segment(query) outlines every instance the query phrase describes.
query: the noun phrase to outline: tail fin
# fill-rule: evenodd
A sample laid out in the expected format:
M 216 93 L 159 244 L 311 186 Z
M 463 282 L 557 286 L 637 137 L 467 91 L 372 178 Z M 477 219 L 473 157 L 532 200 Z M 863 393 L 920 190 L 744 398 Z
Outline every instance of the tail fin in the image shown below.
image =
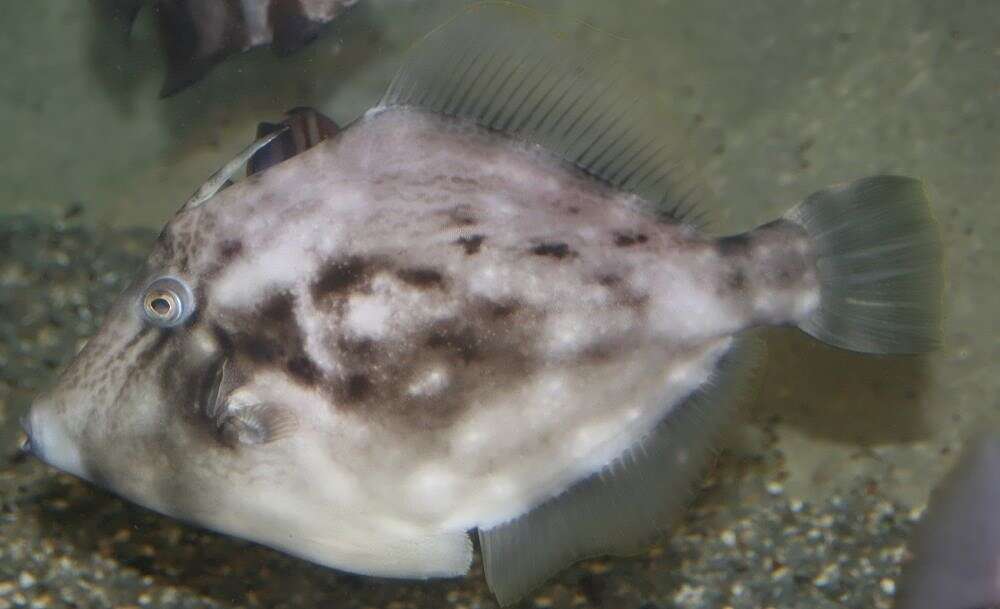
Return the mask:
M 818 191 L 787 213 L 785 218 L 803 227 L 811 238 L 817 261 L 820 286 L 820 302 L 813 315 L 799 324 L 800 329 L 824 342 L 850 350 L 873 353 L 919 353 L 934 349 L 940 342 L 942 285 L 941 248 L 937 228 L 922 186 L 917 180 L 898 176 L 875 176 Z

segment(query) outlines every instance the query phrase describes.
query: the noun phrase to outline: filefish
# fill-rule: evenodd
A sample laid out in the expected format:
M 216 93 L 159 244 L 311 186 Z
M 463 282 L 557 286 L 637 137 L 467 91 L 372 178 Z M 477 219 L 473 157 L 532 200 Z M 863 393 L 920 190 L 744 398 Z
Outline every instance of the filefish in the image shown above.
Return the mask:
M 171 96 L 204 77 L 215 65 L 229 56 L 256 47 L 269 45 L 278 55 L 286 55 L 302 48 L 317 38 L 325 25 L 358 0 L 212 0 L 153 0 L 151 9 L 155 17 L 167 63 L 167 74 L 161 90 L 161 97 Z M 108 13 L 128 30 L 149 0 L 104 0 Z
M 501 603 L 509 604 L 579 558 L 638 551 L 682 512 L 743 387 L 754 350 L 744 331 L 757 326 L 791 325 L 831 345 L 867 353 L 920 353 L 938 345 L 941 291 L 940 244 L 922 184 L 900 176 L 872 176 L 818 191 L 773 221 L 741 234 L 716 237 L 701 230 L 670 179 L 670 158 L 655 133 L 658 116 L 616 82 L 605 86 L 588 71 L 595 59 L 516 9 L 480 4 L 415 45 L 379 103 L 342 129 L 306 109 L 266 134 L 206 182 L 164 228 L 144 267 L 51 391 L 35 400 L 25 421 L 30 448 L 42 460 L 156 511 L 347 572 L 402 578 L 454 577 L 468 573 L 478 535 L 487 582 Z M 224 188 L 246 161 L 262 169 Z
M 933 493 L 925 515 L 917 527 L 910 545 L 913 558 L 904 569 L 896 609 L 988 609 L 1000 607 L 1000 435 L 995 430 L 974 440 L 953 470 Z

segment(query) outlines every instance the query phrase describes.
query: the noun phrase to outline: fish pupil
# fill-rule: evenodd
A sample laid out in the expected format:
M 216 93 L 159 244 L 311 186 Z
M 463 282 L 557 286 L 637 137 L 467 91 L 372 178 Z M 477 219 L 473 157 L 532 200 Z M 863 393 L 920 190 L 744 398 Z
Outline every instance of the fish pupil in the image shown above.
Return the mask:
M 165 297 L 156 297 L 151 303 L 151 307 L 154 312 L 161 316 L 167 316 L 171 309 L 171 304 Z

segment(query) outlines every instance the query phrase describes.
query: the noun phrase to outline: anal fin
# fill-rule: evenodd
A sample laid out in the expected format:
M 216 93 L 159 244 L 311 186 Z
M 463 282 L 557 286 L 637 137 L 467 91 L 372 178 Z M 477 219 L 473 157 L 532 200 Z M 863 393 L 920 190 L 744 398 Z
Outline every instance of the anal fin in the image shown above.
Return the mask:
M 731 416 L 737 402 L 735 392 L 744 385 L 754 359 L 755 343 L 750 339 L 740 339 L 723 359 L 712 381 L 675 408 L 641 443 L 599 472 L 571 487 L 567 491 L 514 520 L 479 532 L 485 572 L 488 584 L 502 606 L 513 603 L 561 569 L 581 559 L 604 554 L 630 555 L 673 524 L 692 498 L 695 484 L 711 457 L 713 444 Z

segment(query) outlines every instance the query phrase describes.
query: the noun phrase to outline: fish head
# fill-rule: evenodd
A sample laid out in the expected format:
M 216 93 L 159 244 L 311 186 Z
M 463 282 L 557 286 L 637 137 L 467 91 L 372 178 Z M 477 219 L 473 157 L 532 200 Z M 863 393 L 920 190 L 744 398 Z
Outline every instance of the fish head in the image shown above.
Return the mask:
M 161 513 L 235 535 L 254 538 L 248 531 L 275 529 L 261 524 L 280 517 L 279 510 L 295 511 L 296 516 L 308 521 L 308 505 L 283 506 L 277 497 L 296 497 L 303 503 L 323 504 L 296 472 L 302 450 L 296 439 L 301 417 L 283 374 L 268 374 L 253 356 L 279 348 L 276 336 L 290 304 L 279 297 L 262 310 L 252 304 L 238 311 L 220 304 L 211 289 L 214 277 L 240 252 L 241 221 L 220 228 L 216 211 L 199 208 L 182 211 L 165 227 L 141 270 L 110 308 L 99 330 L 73 359 L 50 391 L 36 399 L 24 420 L 28 449 L 44 462 Z M 232 206 L 241 203 L 224 191 Z

